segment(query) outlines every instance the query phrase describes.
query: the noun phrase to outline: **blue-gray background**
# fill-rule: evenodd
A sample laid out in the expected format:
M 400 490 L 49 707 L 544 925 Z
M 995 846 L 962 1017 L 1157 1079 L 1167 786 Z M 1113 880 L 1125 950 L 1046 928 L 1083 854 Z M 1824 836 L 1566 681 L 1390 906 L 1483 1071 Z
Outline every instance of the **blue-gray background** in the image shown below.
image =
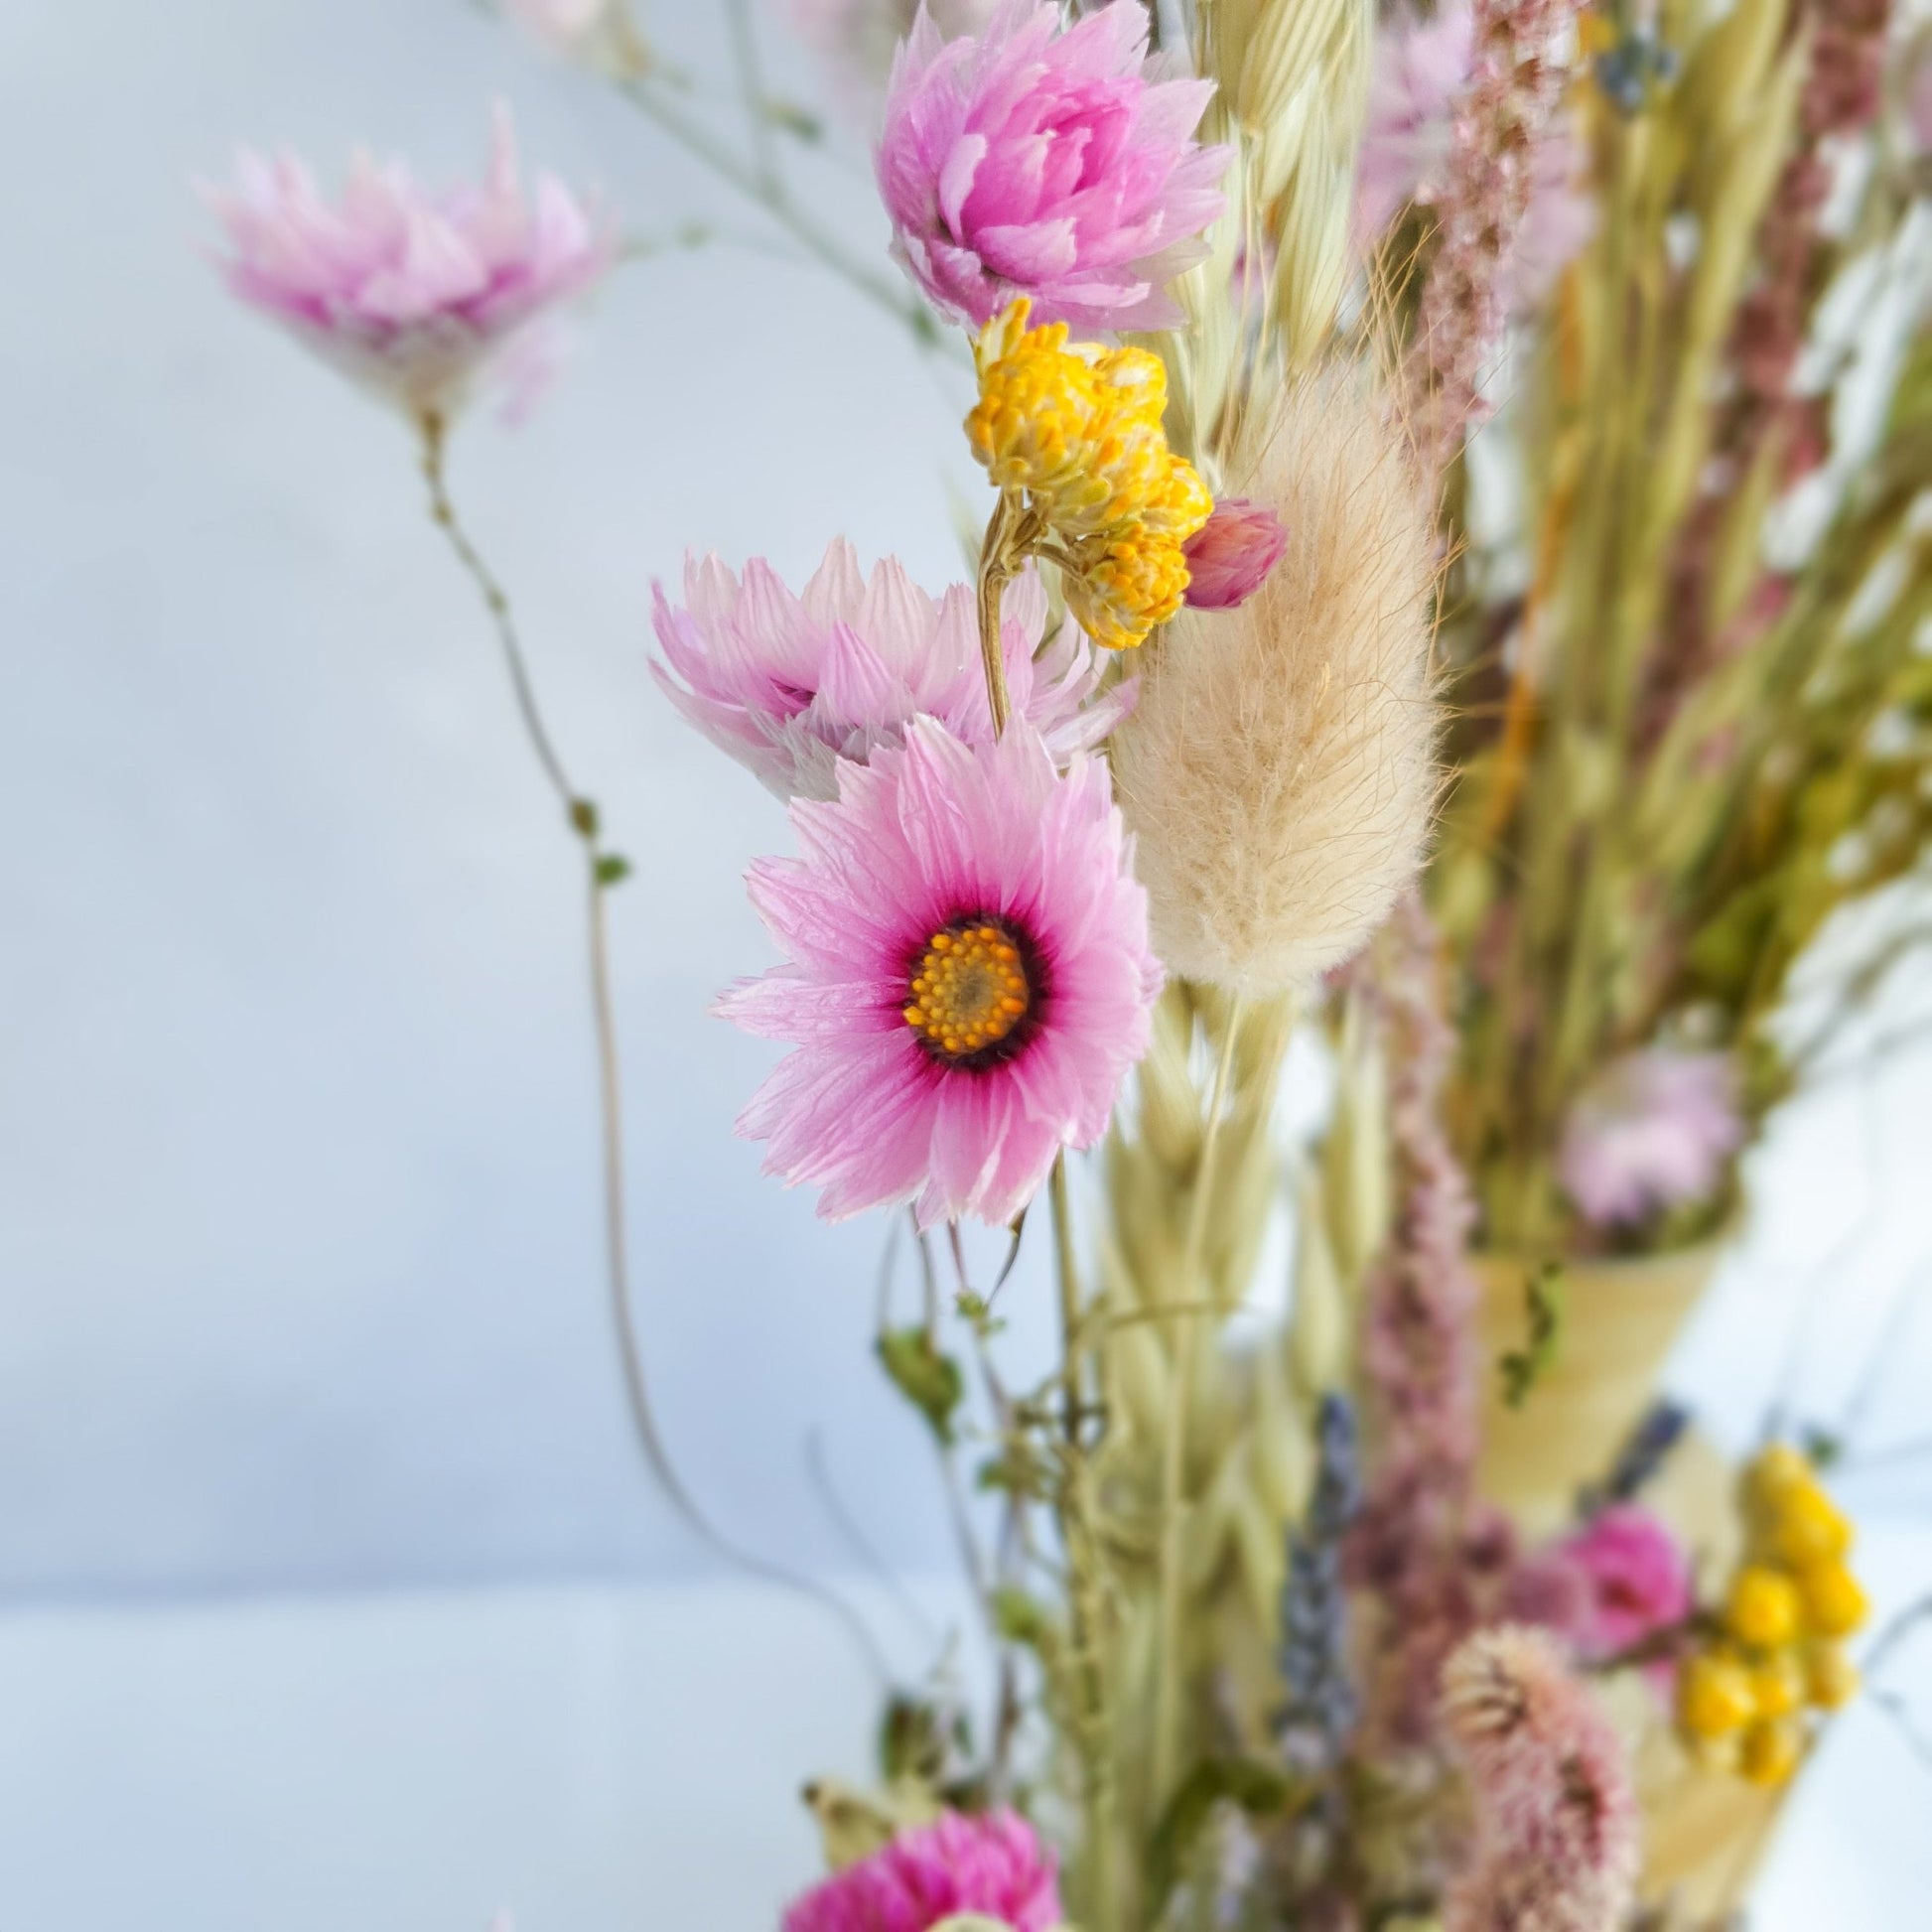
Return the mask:
M 72 1932 L 127 1923 L 143 1866 L 73 1855 L 148 1830 L 161 1925 L 473 1925 L 488 1906 L 439 1878 L 520 1855 L 519 1818 L 550 1851 L 501 1878 L 553 1902 L 552 1925 L 640 1924 L 628 1833 L 662 1871 L 738 1797 L 756 1844 L 798 1775 L 858 1748 L 860 1700 L 798 1611 L 716 1606 L 720 1580 L 640 1476 L 626 1432 L 602 1281 L 578 868 L 516 731 L 483 616 L 430 529 L 404 430 L 221 294 L 190 183 L 224 172 L 237 141 L 296 146 L 334 173 L 351 141 L 407 151 L 435 177 L 477 166 L 492 94 L 513 101 L 529 156 L 605 191 L 642 237 L 703 217 L 770 236 L 629 109 L 454 0 L 12 0 L 0 14 L 0 1598 L 12 1877 Z M 805 1473 L 814 1430 L 849 1511 L 898 1572 L 938 1573 L 950 1552 L 928 1455 L 869 1360 L 882 1225 L 824 1229 L 728 1129 L 769 1054 L 705 1016 L 713 992 L 770 957 L 740 886 L 745 862 L 786 840 L 776 804 L 675 721 L 646 676 L 648 584 L 695 544 L 804 575 L 835 531 L 938 584 L 955 572 L 961 377 L 814 265 L 725 244 L 628 267 L 612 281 L 557 391 L 519 433 L 480 418 L 455 443 L 453 482 L 481 543 L 512 588 L 559 735 L 638 872 L 612 903 L 625 1050 L 639 1302 L 668 1435 L 718 1516 L 759 1549 L 824 1570 L 852 1561 Z M 1931 1243 L 1927 1060 L 1902 1047 L 1793 1120 L 1762 1162 L 1762 1212 L 1683 1366 L 1734 1439 L 1782 1379 L 1834 1417 Z M 751 1926 L 810 1855 L 791 1814 L 772 1854 L 692 1870 L 678 1922 Z M 1886 1884 L 1883 1800 L 1925 1790 L 1890 1730 L 1863 1717 L 1846 1805 L 1879 1834 L 1864 1863 Z M 1902 1326 L 1863 1431 L 1881 1443 L 1922 1429 L 1932 1337 Z M 1927 1463 L 1906 1461 L 1855 1500 L 1897 1521 L 1891 1575 L 1924 1577 Z M 869 248 L 882 240 L 862 178 L 821 164 L 799 175 L 821 211 Z M 661 6 L 658 24 L 678 60 L 724 93 L 717 10 Z M 642 1649 L 696 1707 L 622 1716 L 624 1646 Z M 421 1606 L 482 1583 L 519 1587 L 460 1641 Z M 623 1613 L 528 1588 L 680 1583 Z M 500 1757 L 525 1778 L 485 1806 L 437 1799 Z M 422 1705 L 408 1742 L 356 1727 L 354 1694 L 409 1712 Z M 329 1613 L 284 1600 L 373 1590 L 411 1608 Z M 268 1605 L 242 1631 L 191 1606 L 219 1596 Z M 228 1819 L 244 1798 L 271 1815 L 238 1861 Z M 809 89 L 802 61 L 769 35 L 775 84 Z M 1846 1882 L 1825 1839 L 1814 1857 L 1820 1897 Z M 690 1813 L 675 1835 L 645 1828 L 670 1795 Z M 1023 1354 L 1038 1297 L 1009 1292 Z M 381 1747 L 391 1782 L 364 1786 L 358 1755 Z M 593 1725 L 536 1747 L 561 1708 Z M 1926 993 L 1909 973 L 1889 1026 Z

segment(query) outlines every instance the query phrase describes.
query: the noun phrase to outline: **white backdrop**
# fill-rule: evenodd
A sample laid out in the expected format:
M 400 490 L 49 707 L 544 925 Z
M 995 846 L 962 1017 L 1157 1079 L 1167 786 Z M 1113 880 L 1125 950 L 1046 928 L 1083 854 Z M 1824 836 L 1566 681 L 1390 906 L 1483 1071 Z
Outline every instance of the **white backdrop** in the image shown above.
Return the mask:
M 229 1593 L 707 1575 L 710 1568 L 640 1476 L 628 1442 L 602 1285 L 577 860 L 518 739 L 484 621 L 427 522 L 404 431 L 226 299 L 196 247 L 209 232 L 189 183 L 224 171 L 237 140 L 292 143 L 331 168 L 357 137 L 444 174 L 479 163 L 492 93 L 514 101 L 529 156 L 604 188 L 642 235 L 708 212 L 749 228 L 722 193 L 625 107 L 450 0 L 10 0 L 0 12 L 0 351 L 8 404 L 0 448 L 0 1598 L 53 1605 L 0 1631 L 15 1716 L 5 1790 L 40 1795 L 21 1844 L 60 1845 L 33 1818 L 86 1819 L 88 1712 L 165 1650 L 62 1605 Z M 693 543 L 803 575 L 836 530 L 939 583 L 958 567 L 946 476 L 961 481 L 961 379 L 816 267 L 723 246 L 629 267 L 613 281 L 558 391 L 518 434 L 480 419 L 458 437 L 452 481 L 479 539 L 513 591 L 559 735 L 638 872 L 615 900 L 641 1310 L 670 1437 L 721 1520 L 762 1550 L 820 1568 L 849 1560 L 804 1472 L 803 1442 L 816 1429 L 846 1505 L 897 1569 L 934 1571 L 948 1550 L 928 1457 L 869 1359 L 881 1226 L 822 1229 L 728 1131 L 767 1054 L 704 1014 L 717 988 L 769 958 L 739 882 L 748 858 L 786 842 L 778 807 L 675 720 L 646 677 L 648 584 Z M 1738 1438 L 1795 1359 L 1813 1409 L 1835 1415 L 1931 1236 L 1927 1061 L 1903 1051 L 1793 1122 L 1763 1166 L 1766 1211 L 1694 1340 L 1684 1371 Z M 125 1748 L 127 1816 L 148 1815 L 145 1748 L 163 1786 L 180 1706 L 237 1694 L 219 1614 L 147 1707 L 154 1734 Z M 1867 1440 L 1897 1441 L 1923 1427 L 1932 1337 L 1899 1329 Z M 792 1717 L 763 1781 L 815 1768 L 801 1734 L 856 1752 L 850 1717 Z M 694 71 L 722 72 L 713 8 L 661 5 L 660 26 Z M 830 218 L 878 238 L 864 183 L 825 167 L 805 176 Z M 1860 1486 L 1864 1511 L 1928 1502 L 1924 1460 Z M 1882 1725 L 1864 1720 L 1871 1789 L 1920 1775 Z M 273 1624 L 296 1672 L 330 1643 L 295 1611 Z M 264 1923 L 268 1890 L 167 1924 Z M 1900 1532 L 1896 1589 L 1932 1570 L 1932 1551 Z M 1024 1352 L 1036 1302 L 1024 1276 L 1007 1294 Z M 1793 1350 L 1791 1311 L 1821 1282 L 1820 1316 Z M 216 1737 L 209 1788 L 246 1777 Z M 67 1926 L 127 1924 L 124 1901 Z M 59 1738 L 70 1783 L 41 1775 Z M 502 1713 L 498 1750 L 530 1741 Z

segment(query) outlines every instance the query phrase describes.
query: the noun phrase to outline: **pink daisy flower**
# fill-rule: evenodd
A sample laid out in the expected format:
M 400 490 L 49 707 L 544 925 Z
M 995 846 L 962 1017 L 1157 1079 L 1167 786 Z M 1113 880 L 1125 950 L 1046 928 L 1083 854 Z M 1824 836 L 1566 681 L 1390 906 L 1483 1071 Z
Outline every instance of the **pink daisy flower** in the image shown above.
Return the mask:
M 552 177 L 539 179 L 532 199 L 522 187 L 509 115 L 498 108 L 487 179 L 436 192 L 420 186 L 400 160 L 381 165 L 358 153 L 340 201 L 331 205 L 298 160 L 243 153 L 232 190 L 207 190 L 206 199 L 224 226 L 230 250 L 222 263 L 231 291 L 354 379 L 417 417 L 449 418 L 486 381 L 512 384 L 547 365 L 532 341 L 569 301 L 593 287 L 615 259 L 615 233 Z
M 1199 146 L 1191 137 L 1213 89 L 1204 79 L 1150 80 L 1145 70 L 1149 20 L 1138 0 L 1116 0 L 1063 31 L 1052 0 L 1005 0 L 980 37 L 946 40 L 923 12 L 894 64 L 876 165 L 881 191 L 896 230 L 895 252 L 923 292 L 943 312 L 978 327 L 1020 296 L 1031 298 L 1035 323 L 1062 321 L 1082 330 L 1139 330 L 1170 326 L 1180 314 L 1165 285 L 1205 251 L 1198 236 L 1222 211 L 1219 183 L 1229 151 Z
M 977 1818 L 949 1812 L 930 1825 L 902 1832 L 881 1851 L 845 1868 L 796 1900 L 785 1912 L 782 1932 L 923 1932 L 958 1914 L 984 1915 L 1018 1932 L 1052 1932 L 1063 1923 L 1053 1859 L 1023 1820 L 1009 1810 Z
M 1148 945 L 1146 893 L 1128 874 L 1126 841 L 1103 761 L 1082 759 L 1062 776 L 1037 733 L 1016 718 L 999 741 L 971 749 L 931 719 L 910 725 L 901 748 L 878 752 L 869 764 L 840 763 L 838 800 L 792 802 L 801 858 L 759 861 L 749 874 L 752 897 L 788 963 L 728 992 L 718 1010 L 752 1034 L 795 1043 L 742 1114 L 739 1132 L 767 1143 L 765 1172 L 822 1187 L 818 1211 L 829 1220 L 911 1199 L 922 1228 L 971 1215 L 1004 1226 L 1027 1205 L 1063 1147 L 1086 1148 L 1102 1137 L 1126 1073 L 1145 1051 L 1162 972 Z
M 1727 1163 L 1744 1141 L 1745 1129 L 1738 1107 L 1735 1070 L 1726 1054 L 1654 1047 L 1634 1052 L 1611 1064 L 1570 1109 L 1559 1153 L 1559 1174 L 1565 1190 L 1584 1218 L 1596 1227 L 1639 1225 L 1661 1211 L 1710 1199 L 1722 1182 Z
M 936 600 L 915 585 L 896 558 L 879 562 L 868 581 L 849 542 L 837 538 L 800 596 L 792 594 L 763 559 L 751 560 L 742 581 L 714 556 L 686 561 L 683 608 L 673 607 L 659 585 L 653 622 L 665 661 L 651 665 L 658 682 L 688 720 L 779 795 L 834 798 L 838 758 L 865 762 L 879 748 L 897 744 L 914 716 L 930 715 L 968 745 L 993 738 L 971 586 L 954 585 Z M 1062 623 L 1051 645 L 1039 650 L 1047 610 L 1043 589 L 1031 567 L 1012 583 L 1003 602 L 1003 647 L 1012 709 L 1035 728 L 1057 764 L 1100 744 L 1132 707 L 1136 687 L 1130 679 L 1098 695 L 1099 655 L 1076 625 Z

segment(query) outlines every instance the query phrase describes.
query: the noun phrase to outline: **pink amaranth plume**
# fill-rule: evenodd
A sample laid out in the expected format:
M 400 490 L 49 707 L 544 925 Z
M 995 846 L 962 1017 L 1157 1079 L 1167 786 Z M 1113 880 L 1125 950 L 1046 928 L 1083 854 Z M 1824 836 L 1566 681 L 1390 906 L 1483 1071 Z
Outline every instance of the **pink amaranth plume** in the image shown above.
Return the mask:
M 683 608 L 673 607 L 659 586 L 653 622 L 665 659 L 652 672 L 684 717 L 780 796 L 836 797 L 836 759 L 865 760 L 881 747 L 897 745 L 914 715 L 932 715 L 968 745 L 993 737 L 971 586 L 953 585 L 936 601 L 912 582 L 897 559 L 885 558 L 866 579 L 850 543 L 838 538 L 801 594 L 794 596 L 761 559 L 748 563 L 742 581 L 715 557 L 686 559 Z M 1008 589 L 1002 606 L 1005 666 L 1013 711 L 1034 726 L 1058 764 L 1100 744 L 1133 706 L 1136 685 L 1129 679 L 1099 694 L 1099 656 L 1075 624 L 1063 624 L 1050 645 L 1036 657 L 1046 618 L 1045 596 L 1031 566 Z
M 222 263 L 230 288 L 241 300 L 282 325 L 318 354 L 415 418 L 448 421 L 481 386 L 544 366 L 545 357 L 530 354 L 533 337 L 600 279 L 616 257 L 616 234 L 552 177 L 541 177 L 531 199 L 521 186 L 510 117 L 499 107 L 486 181 L 434 192 L 418 185 L 404 164 L 356 156 L 339 203 L 325 201 L 300 161 L 243 153 L 233 189 L 205 192 L 231 244 Z
M 1728 1161 L 1745 1140 L 1732 1061 L 1722 1052 L 1687 1052 L 1653 1046 L 1613 1062 L 1571 1107 L 1559 1153 L 1559 1173 L 1566 1192 L 1585 1219 L 1597 1228 L 1635 1225 L 1673 1207 L 1704 1202 L 1716 1194 Z
M 1019 1932 L 1052 1932 L 1063 1923 L 1052 1855 L 1040 1845 L 1032 1828 L 1011 1810 L 976 1817 L 947 1812 L 929 1826 L 904 1831 L 879 1852 L 843 1869 L 797 1899 L 785 1912 L 782 1932 L 924 1932 L 956 1914 L 983 1915 Z
M 983 325 L 1020 295 L 1031 299 L 1035 324 L 1063 321 L 1082 331 L 1166 328 L 1180 318 L 1167 283 L 1205 252 L 1199 236 L 1221 211 L 1227 149 L 1200 147 L 1191 137 L 1213 89 L 1199 79 L 1151 80 L 1146 73 L 1148 17 L 1138 0 L 1115 0 L 1062 32 L 1059 8 L 1048 0 L 1005 0 L 981 36 L 946 41 L 923 11 L 893 67 L 876 166 L 901 264 L 938 309 L 973 326 Z
M 1569 145 L 1559 111 L 1580 10 L 1578 0 L 1474 0 L 1470 10 L 1471 71 L 1450 110 L 1448 153 L 1434 200 L 1439 230 L 1419 307 L 1410 370 L 1412 416 L 1419 452 L 1428 473 L 1439 474 L 1458 455 L 1466 431 L 1484 419 L 1489 407 L 1481 382 L 1504 334 L 1530 210 L 1551 168 L 1550 149 Z
M 1475 1828 L 1471 1855 L 1444 1902 L 1444 1932 L 1617 1932 L 1632 1902 L 1639 1853 L 1638 1817 L 1626 1755 L 1612 1724 L 1585 1685 L 1572 1675 L 1555 1641 L 1543 1632 L 1506 1625 L 1476 1634 L 1458 1648 L 1443 1672 L 1443 1720 L 1468 1778 Z
M 1435 1729 L 1439 1675 L 1446 1656 L 1491 1611 L 1508 1580 L 1516 1549 L 1508 1523 L 1474 1496 L 1481 1358 L 1475 1328 L 1481 1293 L 1466 1256 L 1477 1209 L 1442 1123 L 1440 1106 L 1456 1039 L 1443 1012 L 1443 971 L 1437 932 L 1417 894 L 1399 903 L 1382 937 L 1383 961 L 1370 993 L 1382 1007 L 1391 1064 L 1390 1121 L 1402 1187 L 1392 1234 L 1367 1283 L 1362 1358 L 1366 1417 L 1378 1440 L 1363 1505 L 1344 1550 L 1350 1581 L 1380 1602 L 1379 1632 L 1366 1674 L 1366 1731 L 1372 1745 L 1424 1743 Z
M 1473 16 L 1466 0 L 1424 18 L 1398 14 L 1385 21 L 1377 33 L 1366 122 L 1358 161 L 1355 225 L 1359 243 L 1372 247 L 1407 205 L 1434 205 L 1448 186 L 1456 99 L 1470 77 L 1473 61 Z M 1562 269 L 1590 237 L 1595 211 L 1582 180 L 1586 159 L 1581 141 L 1561 116 L 1536 152 L 1530 196 L 1511 253 L 1499 270 L 1512 309 L 1528 310 L 1541 301 Z
M 717 1010 L 752 1034 L 795 1043 L 740 1117 L 739 1132 L 767 1143 L 765 1172 L 822 1187 L 818 1211 L 829 1220 L 911 1199 L 921 1228 L 970 1215 L 1005 1226 L 1030 1202 L 1062 1147 L 1087 1148 L 1102 1138 L 1126 1073 L 1145 1051 L 1162 973 L 1148 945 L 1146 892 L 1128 875 L 1125 837 L 1103 761 L 1082 759 L 1062 777 L 1036 732 L 1016 717 L 998 742 L 971 749 L 929 718 L 908 727 L 902 749 L 879 751 L 868 765 L 841 761 L 837 802 L 794 800 L 790 810 L 802 857 L 758 862 L 749 876 L 753 899 L 788 963 L 726 993 Z
M 1184 602 L 1193 609 L 1234 609 L 1254 595 L 1279 563 L 1287 547 L 1287 534 L 1273 508 L 1238 497 L 1218 498 L 1205 525 L 1182 545 L 1189 575 Z

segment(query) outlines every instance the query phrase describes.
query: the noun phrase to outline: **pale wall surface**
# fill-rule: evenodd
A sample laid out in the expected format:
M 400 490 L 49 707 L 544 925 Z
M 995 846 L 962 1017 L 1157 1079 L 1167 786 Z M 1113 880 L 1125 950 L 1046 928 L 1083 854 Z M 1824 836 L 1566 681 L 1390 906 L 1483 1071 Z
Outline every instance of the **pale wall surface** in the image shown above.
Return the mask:
M 97 1822 L 158 1835 L 156 1923 L 207 1932 L 265 1924 L 280 1883 L 290 1925 L 465 1925 L 532 1870 L 526 1925 L 751 1924 L 796 1872 L 803 1833 L 768 1810 L 806 1769 L 858 1757 L 854 1693 L 803 1612 L 764 1604 L 749 1676 L 733 1660 L 753 1625 L 639 1598 L 584 1613 L 568 1595 L 315 1602 L 110 1614 L 76 1602 L 708 1571 L 632 1463 L 601 1285 L 576 869 L 518 741 L 482 618 L 432 536 L 401 430 L 225 299 L 202 260 L 190 177 L 219 173 L 241 137 L 335 156 L 358 136 L 443 172 L 477 162 L 490 93 L 514 99 L 531 153 L 605 187 L 643 233 L 730 204 L 627 110 L 525 53 L 457 0 L 12 0 L 0 14 L 0 224 L 11 268 L 0 329 L 9 409 L 0 448 L 0 1595 L 46 1605 L 0 1618 L 8 1829 L 39 1861 L 26 1917 L 79 1932 L 131 1923 L 126 1874 L 92 1871 L 91 1907 L 56 1908 Z M 479 421 L 458 442 L 454 480 L 479 536 L 514 590 L 560 731 L 639 872 L 616 902 L 643 1305 L 668 1428 L 716 1512 L 758 1546 L 821 1567 L 847 1560 L 801 1467 L 816 1428 L 849 1507 L 897 1567 L 924 1573 L 946 1558 L 931 1468 L 867 1357 L 882 1228 L 821 1229 L 728 1132 L 766 1055 L 704 1015 L 715 989 L 769 957 L 738 883 L 745 861 L 786 837 L 772 801 L 678 725 L 645 676 L 647 584 L 692 543 L 805 572 L 835 530 L 939 582 L 957 567 L 944 477 L 958 476 L 959 381 L 814 268 L 720 248 L 620 276 L 561 389 L 520 435 Z M 1764 1166 L 1764 1215 L 1686 1362 L 1733 1440 L 1746 1434 L 1789 1359 L 1811 1411 L 1836 1416 L 1882 1326 L 1887 1298 L 1932 1251 L 1926 1059 L 1903 1051 L 1794 1125 Z M 684 1792 L 692 1715 L 604 1685 L 610 1647 L 633 1646 L 646 1686 L 689 1671 L 756 1769 L 691 1785 L 693 1819 L 737 1789 L 763 1839 L 712 1913 L 640 1920 L 626 1856 L 635 1819 Z M 1922 1431 L 1931 1341 L 1923 1321 L 1888 1340 L 1889 1379 L 1860 1433 L 1877 1445 Z M 329 1691 L 426 1673 L 394 1774 L 366 1783 L 358 1752 L 389 1748 Z M 1790 1855 L 1820 1887 L 1902 1881 L 1903 1838 L 1852 1847 L 1821 1827 Z M 1850 1788 L 1880 1806 L 1922 1775 L 1874 1717 L 1847 1735 Z M 267 1817 L 245 1872 L 197 1880 L 197 1819 L 252 1804 Z M 1923 1459 L 1858 1485 L 1862 1511 L 1928 1502 Z M 317 1841 L 371 1847 L 347 1881 L 304 1904 Z M 550 1694 L 564 1680 L 624 1714 L 586 1744 Z M 662 8 L 695 69 L 719 72 L 709 8 Z M 870 234 L 864 187 L 826 174 L 832 215 Z M 1932 1568 L 1922 1535 L 1902 1530 L 1894 1594 Z M 448 1874 L 503 1836 L 511 1850 L 467 1892 Z M 1791 1314 L 1807 1283 L 1822 1313 L 1794 1347 Z M 1039 1297 L 1009 1291 L 1023 1354 Z

